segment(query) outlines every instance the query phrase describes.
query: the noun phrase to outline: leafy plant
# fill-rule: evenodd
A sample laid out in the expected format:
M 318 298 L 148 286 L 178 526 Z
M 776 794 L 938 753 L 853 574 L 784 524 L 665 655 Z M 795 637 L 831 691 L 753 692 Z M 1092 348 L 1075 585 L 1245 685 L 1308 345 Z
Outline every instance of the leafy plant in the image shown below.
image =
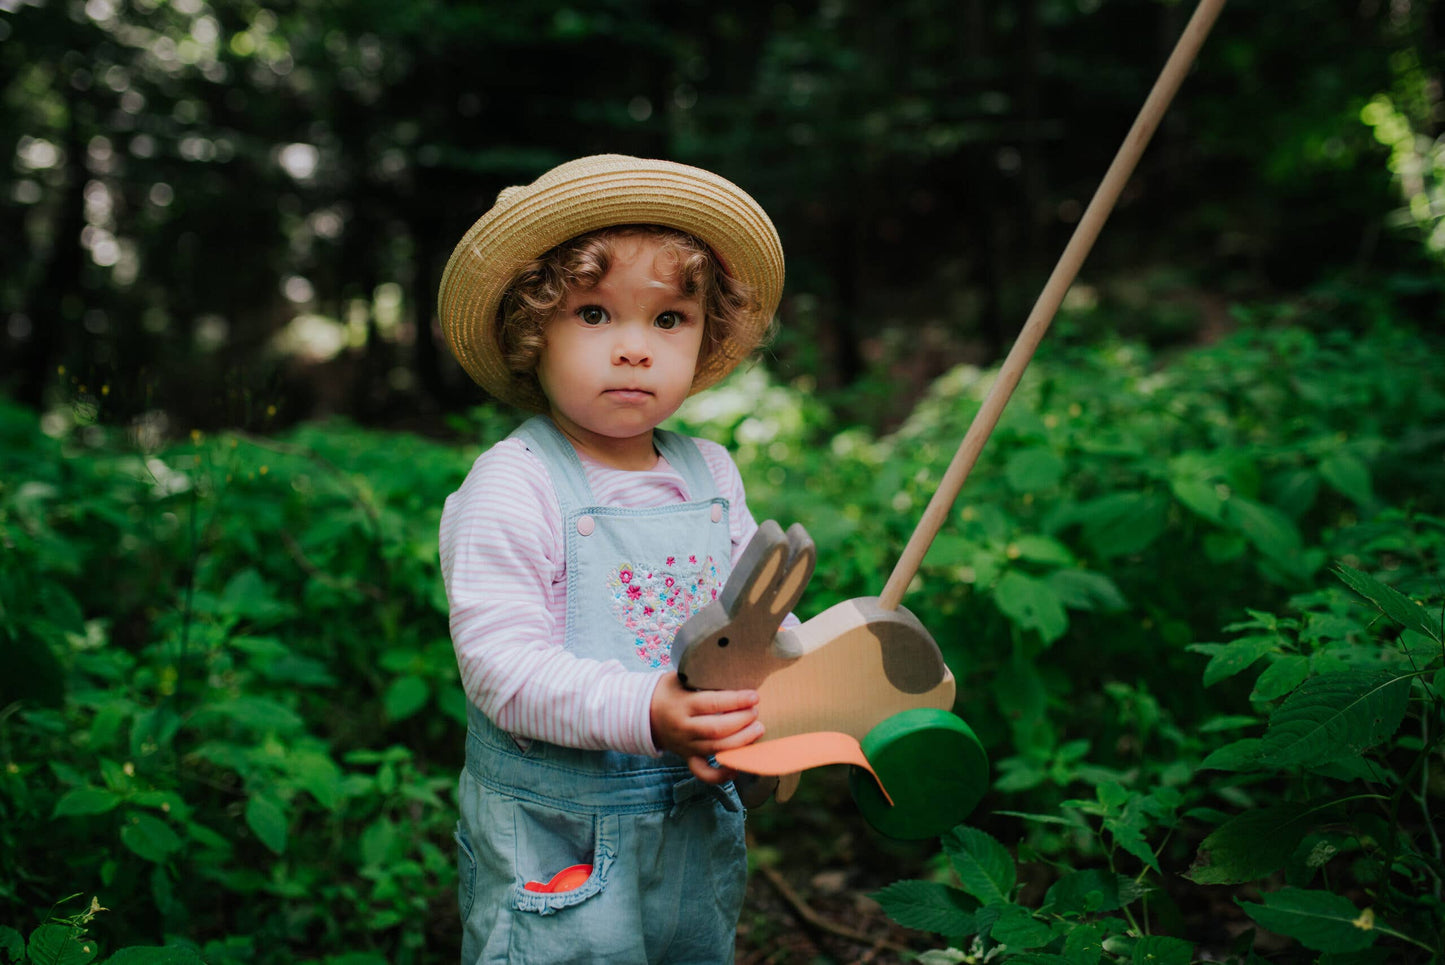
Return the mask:
M 927 882 L 976 925 L 960 954 L 1060 955 L 1071 934 L 1097 935 L 1099 958 L 1178 954 L 1178 946 L 1144 938 L 1196 939 L 1201 954 L 1224 955 L 1229 942 L 1182 928 L 1199 903 L 1274 928 L 1304 901 L 1281 887 L 1330 892 L 1379 924 L 1367 953 L 1413 948 L 1380 928 L 1429 944 L 1438 849 L 1421 815 L 1440 795 L 1437 632 L 1363 611 L 1343 587 L 1317 588 L 1332 557 L 1435 609 L 1445 559 L 1444 470 L 1437 457 L 1445 406 L 1432 337 L 1384 325 L 1367 338 L 1277 326 L 1286 306 L 1242 310 L 1239 334 L 1166 360 L 1131 342 L 1053 343 L 1026 379 L 905 602 L 939 640 L 960 683 L 960 710 L 989 748 L 996 779 L 974 830 L 1009 848 L 1011 875 L 982 836 L 961 834 L 949 846 L 985 876 Z M 235 432 L 163 441 L 144 426 L 110 428 L 85 397 L 43 417 L 0 401 L 0 920 L 46 922 L 53 897 L 81 888 L 122 911 L 89 923 L 99 945 L 153 945 L 185 935 L 211 963 L 418 964 L 455 956 L 453 789 L 462 756 L 463 712 L 435 555 L 439 510 L 479 450 L 509 431 L 517 417 L 483 408 L 453 419 L 451 443 L 327 422 L 264 438 Z M 689 402 L 677 424 L 726 441 L 736 452 L 754 513 L 806 525 L 820 547 L 820 566 L 800 608 L 806 616 L 842 599 L 877 594 L 992 375 L 966 366 L 940 378 L 899 431 L 885 437 L 837 424 L 802 385 L 781 385 L 756 369 Z M 836 829 L 849 815 L 818 797 L 756 814 L 755 834 L 808 845 L 831 862 L 863 852 Z M 1219 868 L 1252 820 L 1285 828 L 1232 853 L 1258 874 L 1215 885 L 1181 878 L 1208 832 L 1221 834 L 1198 869 Z M 1426 613 L 1379 595 L 1392 618 Z
M 1107 960 L 1189 965 L 1194 946 L 1177 938 L 1140 934 L 1133 907 L 1143 903 L 1149 891 L 1138 878 L 1100 869 L 1066 870 L 1051 886 L 1036 909 L 1018 902 L 1018 871 L 1013 857 L 999 841 L 978 828 L 960 826 L 942 837 L 943 847 L 959 882 L 958 886 L 930 881 L 903 881 L 889 886 L 873 895 L 893 919 L 904 925 L 946 935 L 951 947 L 922 956 L 924 962 L 1003 961 L 1044 965 L 1079 965 Z
M 50 920 L 34 929 L 27 938 L 13 928 L 0 925 L 0 954 L 9 965 L 84 965 L 95 960 L 100 965 L 203 965 L 204 959 L 195 948 L 185 945 L 151 946 L 133 946 L 121 949 L 102 959 L 98 959 L 98 943 L 87 934 L 90 923 L 100 912 L 108 911 L 93 897 L 89 909 L 67 916 L 52 916 Z
M 1217 798 L 1250 805 L 1233 816 L 1203 805 L 1190 808 L 1183 817 L 1219 823 L 1201 843 L 1187 878 L 1200 885 L 1251 885 L 1264 889 L 1258 901 L 1237 900 L 1243 912 L 1258 925 L 1328 956 L 1379 951 L 1370 961 L 1397 961 L 1410 951 L 1445 955 L 1445 856 L 1432 816 L 1445 720 L 1445 638 L 1438 606 L 1431 610 L 1361 570 L 1339 563 L 1338 575 L 1377 615 L 1369 619 L 1341 607 L 1333 590 L 1305 596 L 1299 618 L 1282 619 L 1261 612 L 1230 628 L 1243 636 L 1227 644 L 1196 646 L 1211 657 L 1204 673 L 1206 686 L 1227 679 L 1270 656 L 1253 692 L 1265 733 L 1218 746 L 1200 765 L 1193 785 L 1182 791 L 1165 785 L 1144 793 L 1101 783 L 1096 800 L 1066 800 L 1062 817 L 1000 811 L 1029 821 L 1080 828 L 1098 837 L 1109 869 L 1058 867 L 1059 876 L 1036 908 L 1018 902 L 1015 860 L 1001 843 L 980 829 L 961 826 L 942 838 L 958 884 L 904 880 L 874 895 L 894 921 L 947 936 L 952 950 L 936 952 L 931 961 L 981 960 L 1078 965 L 1103 961 L 1192 961 L 1191 943 L 1152 934 L 1147 901 L 1166 876 L 1148 834 L 1181 829 L 1180 805 Z M 1132 876 L 1119 874 L 1116 858 L 1123 854 L 1140 870 Z M 1253 723 L 1254 717 L 1234 717 L 1231 726 Z M 1283 796 L 1269 792 L 1281 780 L 1287 783 Z M 1407 720 L 1415 733 L 1400 733 Z
M 1332 608 L 1328 594 L 1310 598 L 1297 619 L 1253 619 L 1239 629 L 1268 629 L 1213 651 L 1209 668 L 1247 644 L 1255 657 L 1233 658 L 1228 676 L 1265 657 L 1272 658 L 1258 675 L 1253 695 L 1268 712 L 1263 736 L 1242 738 L 1216 749 L 1201 765 L 1201 772 L 1224 771 L 1229 788 L 1253 797 L 1253 787 L 1274 779 L 1288 782 L 1284 799 L 1227 817 L 1201 844 L 1190 878 L 1201 884 L 1237 884 L 1283 873 L 1289 886 L 1242 906 L 1256 922 L 1322 952 L 1344 953 L 1368 947 L 1384 936 L 1438 954 L 1445 953 L 1444 855 L 1432 811 L 1432 762 L 1438 782 L 1445 713 L 1445 640 L 1438 608 L 1427 608 L 1391 586 L 1346 564 L 1338 565 L 1339 577 L 1375 611 L 1377 622 L 1363 628 Z M 1368 902 L 1361 909 L 1350 896 L 1359 894 Z M 1319 878 L 1325 889 L 1306 889 Z

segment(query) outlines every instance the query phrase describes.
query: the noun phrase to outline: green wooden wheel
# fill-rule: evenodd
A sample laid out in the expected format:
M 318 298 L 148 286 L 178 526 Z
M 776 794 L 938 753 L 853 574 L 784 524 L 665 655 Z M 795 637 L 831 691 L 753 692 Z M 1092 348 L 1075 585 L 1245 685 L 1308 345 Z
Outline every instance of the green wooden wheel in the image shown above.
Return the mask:
M 943 710 L 924 708 L 897 713 L 876 725 L 860 742 L 865 756 L 894 801 L 891 807 L 870 774 L 855 766 L 849 776 L 851 795 L 865 818 L 880 833 L 897 839 L 914 840 L 938 836 L 968 818 L 987 788 L 989 767 L 986 754 L 976 735 L 960 717 Z

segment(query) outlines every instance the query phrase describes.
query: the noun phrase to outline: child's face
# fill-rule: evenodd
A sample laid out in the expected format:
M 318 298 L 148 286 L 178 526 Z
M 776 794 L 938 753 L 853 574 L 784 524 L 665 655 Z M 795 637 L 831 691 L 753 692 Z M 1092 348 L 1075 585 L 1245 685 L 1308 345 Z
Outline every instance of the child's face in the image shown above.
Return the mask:
M 573 291 L 544 329 L 546 341 L 535 370 L 556 422 L 584 451 L 603 462 L 626 468 L 648 467 L 653 460 L 652 429 L 678 409 L 690 391 L 704 332 L 704 310 L 700 297 L 685 298 L 676 287 L 671 256 L 663 255 L 656 239 L 626 237 L 618 240 L 609 270 L 595 287 Z

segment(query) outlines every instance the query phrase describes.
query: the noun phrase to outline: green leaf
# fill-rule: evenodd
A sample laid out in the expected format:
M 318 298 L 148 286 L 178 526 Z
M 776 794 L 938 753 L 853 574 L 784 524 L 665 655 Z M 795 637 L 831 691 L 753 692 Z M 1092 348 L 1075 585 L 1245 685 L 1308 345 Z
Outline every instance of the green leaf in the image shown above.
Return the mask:
M 1189 942 L 1170 936 L 1142 936 L 1135 944 L 1132 953 L 1131 962 L 1135 965 L 1189 965 L 1193 958 L 1194 946 Z
M 1028 909 L 1015 905 L 1005 905 L 1000 908 L 998 920 L 992 925 L 989 934 L 992 939 L 1013 949 L 1025 950 L 1042 947 L 1050 942 L 1054 936 L 1048 924 L 1035 918 Z
M 239 696 L 230 699 L 209 704 L 197 713 L 196 718 L 203 719 L 214 715 L 228 718 L 247 728 L 260 733 L 272 732 L 287 734 L 303 729 L 305 724 L 304 720 L 286 706 L 274 700 L 256 696 Z
M 1170 479 L 1170 487 L 1175 496 L 1183 505 L 1197 514 L 1214 523 L 1221 523 L 1225 499 L 1219 492 L 1220 483 L 1199 479 Z
M 1099 869 L 1086 869 L 1068 872 L 1048 889 L 1041 910 L 1061 915 L 1104 912 L 1118 909 L 1132 902 L 1143 894 L 1143 889 L 1131 878 Z
M 265 678 L 291 686 L 334 686 L 337 681 L 324 662 L 297 654 L 275 637 L 235 636 L 228 641 L 231 647 L 247 654 L 250 667 Z
M 1276 508 L 1233 494 L 1225 504 L 1224 517 L 1227 523 L 1242 534 L 1265 556 L 1293 568 L 1301 548 L 1301 537 L 1298 529 L 1290 518 Z
M 1081 821 L 1072 821 L 1055 815 L 1035 814 L 1031 813 L 1000 809 L 992 812 L 997 815 L 1011 816 L 1034 822 L 1053 824 L 1077 829 L 1081 827 Z
M 1332 892 L 1285 887 L 1278 891 L 1263 895 L 1263 904 L 1240 902 L 1241 906 L 1248 915 L 1266 929 L 1296 939 L 1306 947 L 1317 951 L 1338 953 L 1360 950 L 1372 944 L 1376 936 L 1373 911 L 1367 909 L 1361 913 L 1349 899 Z
M 942 836 L 942 845 L 959 877 L 963 889 L 984 904 L 1008 903 L 1016 881 L 1017 870 L 1013 859 L 1005 847 L 984 831 L 960 825 Z
M 94 941 L 86 937 L 82 929 L 68 925 L 46 924 L 38 927 L 31 933 L 27 949 L 31 965 L 83 965 L 96 957 L 97 949 Z
M 915 961 L 920 965 L 957 965 L 968 962 L 971 955 L 951 947 L 946 949 L 934 949 L 926 951 L 919 955 Z
M 278 855 L 285 853 L 287 842 L 287 820 L 283 805 L 276 798 L 262 794 L 253 794 L 248 800 L 245 811 L 245 817 L 247 824 L 265 846 Z
M 1208 719 L 1196 728 L 1199 733 L 1212 733 L 1230 730 L 1236 730 L 1246 727 L 1251 727 L 1261 722 L 1260 718 L 1250 715 L 1220 715 Z
M 1329 819 L 1334 802 L 1318 803 L 1285 803 L 1246 811 L 1231 818 L 1204 839 L 1187 877 L 1199 884 L 1232 884 L 1260 879 L 1284 867 L 1295 849 L 1306 834 Z
M 1362 460 L 1344 453 L 1335 453 L 1326 458 L 1318 465 L 1320 475 L 1336 490 L 1363 508 L 1367 508 L 1375 502 L 1370 470 Z
M 1050 489 L 1058 485 L 1062 479 L 1066 468 L 1064 461 L 1051 450 L 1036 447 L 1019 451 L 1009 458 L 1005 467 L 1005 476 L 1009 485 L 1015 492 L 1024 493 Z
M 993 591 L 995 601 L 1004 615 L 1023 630 L 1037 630 L 1046 643 L 1051 643 L 1063 635 L 1068 626 L 1068 617 L 1058 596 L 1046 582 L 1012 570 L 1003 576 Z
M 1143 817 L 1131 817 L 1126 819 L 1105 819 L 1104 825 L 1113 835 L 1116 844 L 1135 857 L 1157 873 L 1162 873 L 1156 853 L 1143 836 Z
M 1070 568 L 1055 570 L 1046 577 L 1046 581 L 1065 607 L 1078 610 L 1091 610 L 1118 611 L 1127 608 L 1127 600 L 1112 579 L 1104 574 L 1095 571 Z
M 159 818 L 145 812 L 134 812 L 129 815 L 127 822 L 120 830 L 121 842 L 134 853 L 151 862 L 163 863 L 168 856 L 181 848 L 184 842 L 167 823 Z
M 904 926 L 952 937 L 965 937 L 979 930 L 973 914 L 979 907 L 976 901 L 958 889 L 940 883 L 911 880 L 895 882 L 870 895 L 891 919 Z
M 1049 537 L 1033 534 L 1020 536 L 1010 543 L 1008 548 L 1010 555 L 1029 562 L 1049 565 L 1064 566 L 1073 565 L 1075 561 L 1072 553 L 1061 543 Z
M 368 867 L 383 867 L 395 858 L 391 853 L 399 841 L 394 824 L 385 817 L 379 817 L 364 830 L 360 837 L 360 850 L 364 865 Z
M 1076 509 L 1074 516 L 1083 526 L 1083 536 L 1097 555 L 1105 559 L 1141 552 L 1155 541 L 1167 527 L 1169 501 L 1159 494 L 1116 493 L 1083 503 Z
M 1407 655 L 1414 666 L 1429 665 L 1445 656 L 1445 648 L 1439 643 L 1413 630 L 1404 629 L 1397 642 L 1401 653 Z
M 1236 772 L 1260 768 L 1259 757 L 1260 738 L 1244 738 L 1218 748 L 1209 754 L 1199 766 L 1198 770 L 1212 769 Z
M 1292 654 L 1278 656 L 1257 678 L 1249 699 L 1259 701 L 1271 701 L 1291 692 L 1307 678 L 1310 672 L 1311 662 L 1308 657 Z
M 320 751 L 304 750 L 287 753 L 286 766 L 297 785 L 310 793 L 323 807 L 334 811 L 344 798 L 342 772 L 330 757 Z
M 429 686 L 423 678 L 412 676 L 403 676 L 393 681 L 386 690 L 383 703 L 387 718 L 391 721 L 400 721 L 415 714 L 424 707 L 430 695 Z
M 270 586 L 255 568 L 246 568 L 232 577 L 223 590 L 218 601 L 217 613 L 251 621 L 255 626 L 268 626 L 277 624 L 293 615 L 295 611 L 294 607 L 279 600 Z
M 1400 625 L 1425 635 L 1438 643 L 1442 641 L 1440 627 L 1429 611 L 1399 591 L 1343 563 L 1336 563 L 1338 577 L 1358 594 L 1373 604 L 1375 608 Z
M 1318 675 L 1306 681 L 1273 712 L 1260 748 L 1260 760 L 1269 765 L 1307 767 L 1356 756 L 1393 735 L 1403 720 L 1408 704 L 1411 677 L 1380 671 L 1343 671 Z
M 1187 649 L 1193 652 L 1208 654 L 1211 658 L 1204 671 L 1203 682 L 1206 687 L 1240 673 L 1266 654 L 1276 650 L 1282 641 L 1277 635 L 1253 635 L 1227 644 L 1207 643 L 1189 645 Z
M 26 943 L 23 935 L 12 927 L 0 925 L 0 951 L 4 952 L 6 965 L 13 965 L 24 959 Z
M 115 808 L 122 799 L 110 790 L 90 786 L 71 789 L 56 802 L 51 818 L 71 815 L 91 815 L 105 813 Z
M 1098 965 L 1103 952 L 1103 941 L 1107 930 L 1102 924 L 1078 922 L 1069 924 L 1062 950 L 1063 958 L 1071 965 Z
M 120 950 L 105 960 L 101 965 L 206 965 L 203 957 L 194 949 L 184 946 L 132 946 Z

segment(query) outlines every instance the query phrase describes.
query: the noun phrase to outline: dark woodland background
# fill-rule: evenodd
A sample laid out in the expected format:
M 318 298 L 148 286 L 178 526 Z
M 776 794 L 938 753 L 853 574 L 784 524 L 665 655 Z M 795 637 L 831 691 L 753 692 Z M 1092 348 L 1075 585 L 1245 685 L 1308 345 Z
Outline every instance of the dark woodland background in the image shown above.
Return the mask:
M 500 190 L 575 155 L 608 151 L 667 157 L 717 170 L 755 194 L 778 225 L 790 263 L 773 368 L 785 378 L 807 377 L 852 415 L 877 421 L 907 413 L 908 391 L 960 360 L 988 362 L 1006 348 L 1192 9 L 1160 0 L 925 0 L 800 3 L 465 3 L 8 0 L 0 14 L 0 149 L 7 158 L 0 195 L 0 384 L 32 407 L 103 388 L 108 419 L 163 413 L 172 429 L 295 421 L 327 411 L 374 423 L 419 423 L 482 398 L 449 360 L 433 321 L 436 282 L 453 244 Z M 1233 300 L 1353 285 L 1389 295 L 1422 324 L 1440 320 L 1439 246 L 1439 165 L 1441 5 L 1427 0 L 1238 0 L 1231 4 L 1086 267 L 1083 294 L 1117 308 L 1109 327 L 1162 343 L 1218 334 Z

